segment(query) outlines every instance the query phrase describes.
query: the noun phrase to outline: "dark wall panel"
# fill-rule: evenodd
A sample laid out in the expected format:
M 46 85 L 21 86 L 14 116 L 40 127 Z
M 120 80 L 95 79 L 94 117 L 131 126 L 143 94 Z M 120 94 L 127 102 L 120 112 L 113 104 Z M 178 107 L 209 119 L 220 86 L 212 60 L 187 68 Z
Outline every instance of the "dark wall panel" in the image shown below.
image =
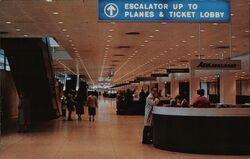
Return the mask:
M 58 112 L 56 100 L 55 81 L 51 63 L 51 56 L 48 49 L 47 44 L 46 38 L 2 38 L 1 41 L 1 47 L 5 50 L 10 66 L 11 70 L 16 86 L 18 92 L 25 92 L 30 102 L 31 108 L 31 117 L 32 121 L 38 121 L 52 119 L 58 116 Z

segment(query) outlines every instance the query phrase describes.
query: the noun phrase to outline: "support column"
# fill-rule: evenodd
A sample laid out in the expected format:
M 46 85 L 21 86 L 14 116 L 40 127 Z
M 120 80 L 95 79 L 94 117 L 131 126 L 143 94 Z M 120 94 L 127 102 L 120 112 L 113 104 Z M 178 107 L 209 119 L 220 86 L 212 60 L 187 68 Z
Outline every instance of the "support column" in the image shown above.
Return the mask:
M 220 103 L 226 104 L 230 104 L 235 105 L 236 103 L 236 80 L 233 74 L 233 73 L 230 72 L 226 70 L 224 70 L 223 72 L 222 70 L 221 77 L 221 81 L 220 79 L 221 83 L 220 96 Z
M 171 97 L 174 98 L 175 98 L 175 95 L 176 97 L 179 93 L 179 81 L 175 79 L 175 75 L 173 74 L 171 74 Z
M 190 104 L 191 104 L 193 103 L 195 98 L 199 95 L 197 95 L 197 90 L 200 89 L 200 78 L 196 77 L 195 76 L 195 72 L 191 70 L 190 85 Z

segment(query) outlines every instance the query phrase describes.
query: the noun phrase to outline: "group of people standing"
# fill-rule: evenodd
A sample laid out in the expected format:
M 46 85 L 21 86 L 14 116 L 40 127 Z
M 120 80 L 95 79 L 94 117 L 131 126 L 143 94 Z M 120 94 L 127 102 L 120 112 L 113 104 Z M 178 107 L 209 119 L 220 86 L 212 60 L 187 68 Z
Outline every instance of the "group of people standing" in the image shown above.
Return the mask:
M 160 101 L 158 92 L 156 87 L 152 87 L 151 89 L 151 93 L 147 96 L 146 101 L 145 109 L 144 124 L 143 134 L 142 143 L 145 144 L 151 144 L 152 142 L 153 137 L 152 128 L 152 117 L 153 107 L 161 104 Z M 193 107 L 197 107 L 199 108 L 203 107 L 208 108 L 210 105 L 209 100 L 205 97 L 204 96 L 205 92 L 204 89 L 198 89 L 197 92 L 198 96 L 199 95 L 194 101 L 192 105 Z M 176 95 L 174 102 L 173 100 L 171 104 L 172 106 L 183 107 L 189 107 L 188 101 L 182 96 L 178 95 L 177 97 Z
M 85 105 L 88 109 L 89 121 L 93 121 L 94 123 L 95 119 L 94 118 L 96 114 L 96 108 L 98 108 L 98 104 L 97 97 L 94 92 L 89 92 L 88 94 L 87 101 L 85 101 L 83 96 L 81 94 L 77 94 L 77 92 L 73 90 L 69 90 L 71 91 L 66 92 L 64 97 L 62 97 L 62 103 L 63 107 L 67 106 L 66 107 L 68 111 L 68 116 L 67 120 L 71 121 L 72 119 L 72 112 L 75 111 L 78 117 L 78 120 L 82 120 L 81 115 L 85 114 L 84 113 L 84 107 Z M 67 113 L 63 113 L 65 117 L 66 114 Z

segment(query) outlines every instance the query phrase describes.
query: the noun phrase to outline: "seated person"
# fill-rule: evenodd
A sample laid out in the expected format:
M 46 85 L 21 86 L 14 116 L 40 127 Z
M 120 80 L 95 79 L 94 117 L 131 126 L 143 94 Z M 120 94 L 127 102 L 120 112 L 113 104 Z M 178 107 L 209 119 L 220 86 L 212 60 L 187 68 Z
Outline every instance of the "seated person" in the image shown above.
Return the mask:
M 178 95 L 175 97 L 175 101 L 171 101 L 171 106 L 182 107 L 188 107 L 188 102 L 182 95 Z
M 209 107 L 210 105 L 210 104 L 207 98 L 205 97 L 204 96 L 205 92 L 204 89 L 199 89 L 198 88 L 197 93 L 199 96 L 194 100 L 193 105 L 195 107 Z

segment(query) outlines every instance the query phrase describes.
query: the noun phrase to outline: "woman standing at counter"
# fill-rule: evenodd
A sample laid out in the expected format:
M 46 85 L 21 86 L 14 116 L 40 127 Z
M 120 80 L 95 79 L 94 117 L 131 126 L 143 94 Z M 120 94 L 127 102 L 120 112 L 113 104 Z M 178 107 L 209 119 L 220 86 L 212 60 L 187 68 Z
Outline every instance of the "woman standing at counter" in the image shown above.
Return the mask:
M 158 104 L 160 101 L 157 95 L 158 95 L 158 92 L 156 87 L 152 87 L 151 89 L 151 93 L 148 96 L 146 100 L 145 110 L 144 125 L 143 136 L 142 143 L 145 144 L 151 144 L 152 142 L 152 116 L 153 106 L 158 105 Z

